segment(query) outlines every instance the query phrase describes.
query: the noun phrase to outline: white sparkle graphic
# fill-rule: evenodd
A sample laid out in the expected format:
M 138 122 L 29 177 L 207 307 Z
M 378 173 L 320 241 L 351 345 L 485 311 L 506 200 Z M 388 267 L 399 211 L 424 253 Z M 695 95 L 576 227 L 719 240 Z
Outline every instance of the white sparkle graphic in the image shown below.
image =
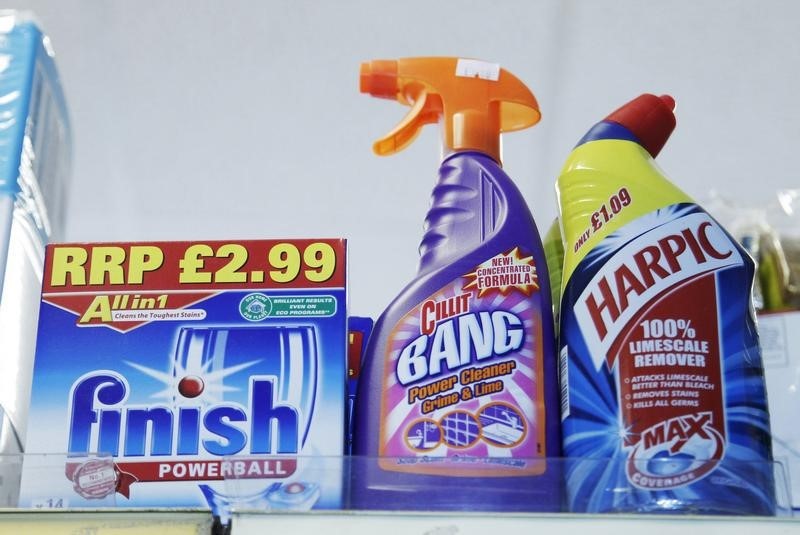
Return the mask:
M 146 375 L 164 384 L 164 389 L 151 395 L 151 399 L 159 399 L 173 402 L 176 406 L 187 405 L 196 405 L 198 401 L 204 405 L 208 405 L 222 402 L 222 395 L 227 392 L 239 391 L 239 388 L 224 385 L 224 379 L 229 376 L 252 366 L 260 361 L 256 360 L 211 372 L 209 370 L 215 361 L 210 360 L 203 364 L 190 364 L 184 368 L 179 362 L 175 364 L 173 372 L 169 373 L 146 367 L 131 361 L 125 361 L 125 363 Z M 203 389 L 199 396 L 192 398 L 185 397 L 178 392 L 178 383 L 187 376 L 194 376 L 202 378 L 204 384 Z

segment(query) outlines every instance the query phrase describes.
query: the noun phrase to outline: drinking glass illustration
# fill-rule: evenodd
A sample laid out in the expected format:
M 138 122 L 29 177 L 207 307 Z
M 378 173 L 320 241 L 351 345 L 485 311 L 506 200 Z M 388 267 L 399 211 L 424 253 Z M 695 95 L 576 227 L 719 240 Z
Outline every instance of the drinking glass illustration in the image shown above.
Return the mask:
M 273 380 L 274 403 L 294 408 L 298 414 L 298 454 L 306 440 L 313 415 L 318 376 L 318 350 L 315 329 L 310 326 L 261 326 L 257 327 L 238 327 L 182 328 L 179 334 L 172 374 L 175 386 L 173 399 L 176 405 L 191 404 L 238 403 L 247 408 L 251 377 Z M 219 515 L 243 499 L 251 505 L 257 503 L 268 509 L 268 496 L 277 490 L 273 480 L 228 475 L 236 480 L 233 485 L 221 485 L 217 490 L 205 485 L 201 487 L 213 512 Z M 274 432 L 270 440 L 277 446 L 279 438 Z M 250 452 L 246 447 L 239 455 L 246 455 Z M 234 490 L 236 495 L 224 495 Z

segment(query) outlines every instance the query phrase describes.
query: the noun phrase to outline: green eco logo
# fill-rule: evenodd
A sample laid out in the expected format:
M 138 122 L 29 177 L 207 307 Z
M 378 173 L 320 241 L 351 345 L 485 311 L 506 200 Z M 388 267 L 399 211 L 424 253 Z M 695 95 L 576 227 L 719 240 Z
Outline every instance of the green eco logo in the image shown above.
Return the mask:
M 269 297 L 260 293 L 253 293 L 245 296 L 240 302 L 239 307 L 240 315 L 248 321 L 257 322 L 267 318 L 272 310 L 272 303 Z

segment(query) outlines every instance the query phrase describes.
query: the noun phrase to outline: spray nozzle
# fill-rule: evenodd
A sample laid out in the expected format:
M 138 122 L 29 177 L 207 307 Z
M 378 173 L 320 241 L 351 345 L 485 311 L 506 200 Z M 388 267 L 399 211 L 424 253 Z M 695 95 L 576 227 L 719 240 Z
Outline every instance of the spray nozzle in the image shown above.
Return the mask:
M 512 74 L 495 64 L 474 60 L 446 57 L 428 58 L 410 58 L 395 60 L 376 60 L 362 64 L 360 72 L 360 91 L 376 97 L 394 99 L 402 104 L 410 106 L 411 110 L 393 130 L 374 144 L 373 149 L 379 155 L 395 154 L 411 143 L 425 124 L 442 123 L 445 152 L 475 150 L 485 153 L 500 163 L 500 134 L 529 127 L 537 123 L 540 118 L 538 103 L 528 88 Z

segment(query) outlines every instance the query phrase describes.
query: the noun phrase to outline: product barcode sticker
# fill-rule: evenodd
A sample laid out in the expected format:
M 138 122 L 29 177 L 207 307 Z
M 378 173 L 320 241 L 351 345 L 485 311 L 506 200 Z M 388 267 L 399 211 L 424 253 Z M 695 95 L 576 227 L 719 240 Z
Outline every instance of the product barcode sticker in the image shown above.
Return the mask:
M 561 392 L 561 421 L 565 420 L 569 415 L 570 411 L 568 373 L 568 347 L 564 346 L 559 355 L 560 390 Z
M 476 60 L 459 58 L 457 63 L 456 70 L 456 76 L 471 78 L 478 78 L 486 80 L 495 81 L 499 80 L 500 68 L 500 64 L 492 63 Z

